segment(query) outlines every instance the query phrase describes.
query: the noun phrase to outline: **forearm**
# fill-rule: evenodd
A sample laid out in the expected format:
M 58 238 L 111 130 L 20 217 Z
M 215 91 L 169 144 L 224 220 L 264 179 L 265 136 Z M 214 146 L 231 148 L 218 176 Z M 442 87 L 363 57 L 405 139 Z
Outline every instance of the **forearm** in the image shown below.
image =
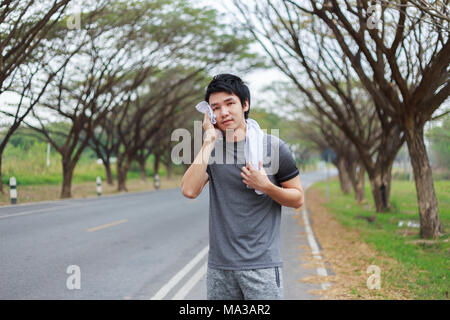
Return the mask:
M 280 204 L 287 207 L 298 208 L 303 205 L 303 191 L 295 188 L 285 188 L 279 187 L 271 183 L 262 191 L 270 197 L 275 201 Z
M 205 143 L 191 165 L 187 170 L 184 175 L 181 182 L 182 193 L 187 196 L 194 197 L 200 192 L 203 186 L 205 174 L 208 163 L 212 150 L 214 146 L 212 143 Z

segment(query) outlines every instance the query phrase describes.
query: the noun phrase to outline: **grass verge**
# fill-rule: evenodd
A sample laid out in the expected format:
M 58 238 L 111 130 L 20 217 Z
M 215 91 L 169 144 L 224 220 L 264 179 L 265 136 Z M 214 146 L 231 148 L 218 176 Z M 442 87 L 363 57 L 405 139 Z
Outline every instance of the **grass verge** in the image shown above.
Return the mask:
M 61 185 L 52 184 L 47 185 L 31 185 L 22 186 L 18 185 L 18 203 L 25 203 L 55 200 L 59 200 L 61 189 Z M 76 182 L 72 183 L 72 198 L 79 198 L 96 197 L 97 195 L 95 180 L 91 182 Z M 155 190 L 152 177 L 145 181 L 139 179 L 128 179 L 126 184 L 128 192 L 149 191 Z M 181 186 L 181 176 L 173 176 L 172 178 L 162 177 L 160 179 L 160 189 L 166 189 L 177 188 Z M 120 194 L 117 190 L 117 183 L 111 186 L 104 182 L 102 184 L 102 195 L 115 194 Z M 7 188 L 4 194 L 0 193 L 0 206 L 10 204 L 9 190 Z
M 448 232 L 450 225 L 450 181 L 436 181 L 435 188 L 439 203 L 439 212 L 446 234 L 438 240 L 420 240 L 418 228 L 408 226 L 407 221 L 418 223 L 418 211 L 414 184 L 411 182 L 394 180 L 392 184 L 391 199 L 392 207 L 390 211 L 385 213 L 375 213 L 374 207 L 369 188 L 366 188 L 367 201 L 362 204 L 355 204 L 353 194 L 343 195 L 336 179 L 330 183 L 330 201 L 325 204 L 326 182 L 317 183 L 307 191 L 307 207 L 311 211 L 313 228 L 324 250 L 323 255 L 336 273 L 332 288 L 321 293 L 330 298 L 345 299 L 447 299 L 450 285 L 449 276 L 450 246 Z M 366 283 L 369 276 L 366 272 L 369 265 L 377 265 L 381 270 L 381 290 L 369 290 Z M 374 221 L 370 217 L 376 217 Z

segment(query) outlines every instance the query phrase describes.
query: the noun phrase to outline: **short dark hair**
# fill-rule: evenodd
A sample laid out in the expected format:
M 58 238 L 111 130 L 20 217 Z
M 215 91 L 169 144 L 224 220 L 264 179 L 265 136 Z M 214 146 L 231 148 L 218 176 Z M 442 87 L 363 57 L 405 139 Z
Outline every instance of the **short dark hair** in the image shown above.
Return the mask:
M 247 99 L 249 108 L 244 114 L 245 119 L 248 119 L 248 115 L 250 110 L 250 92 L 248 86 L 243 82 L 241 78 L 231 74 L 220 74 L 213 77 L 213 80 L 209 84 L 206 90 L 205 101 L 209 103 L 209 99 L 211 94 L 219 92 L 226 92 L 230 94 L 234 94 L 239 97 L 242 107 Z

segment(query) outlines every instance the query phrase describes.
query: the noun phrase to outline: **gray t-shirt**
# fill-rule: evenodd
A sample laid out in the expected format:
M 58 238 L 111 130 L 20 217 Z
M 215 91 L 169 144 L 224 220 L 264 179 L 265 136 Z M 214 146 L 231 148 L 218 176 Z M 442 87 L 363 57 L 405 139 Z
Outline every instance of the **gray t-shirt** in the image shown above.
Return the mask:
M 209 213 L 209 250 L 208 265 L 212 268 L 227 270 L 241 270 L 282 266 L 280 243 L 280 232 L 281 206 L 266 194 L 258 195 L 255 190 L 247 187 L 243 182 L 240 174 L 245 162 L 244 140 L 236 142 L 228 142 L 223 139 L 216 141 L 207 169 L 209 177 L 210 206 Z M 300 174 L 287 144 L 276 136 L 264 134 L 264 158 L 263 165 L 269 179 L 276 185 L 281 187 L 280 183 L 291 179 Z

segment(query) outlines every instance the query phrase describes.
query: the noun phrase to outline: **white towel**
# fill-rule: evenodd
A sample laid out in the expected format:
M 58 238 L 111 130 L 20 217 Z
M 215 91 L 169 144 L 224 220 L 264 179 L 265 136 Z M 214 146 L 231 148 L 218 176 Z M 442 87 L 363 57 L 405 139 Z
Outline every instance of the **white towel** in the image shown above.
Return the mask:
M 209 104 L 205 101 L 201 101 L 203 102 L 198 103 L 196 107 L 196 109 L 202 113 L 204 113 L 207 111 L 209 112 L 209 116 L 213 125 L 214 124 L 216 123 L 216 120 L 212 109 Z
M 264 134 L 259 125 L 255 120 L 249 118 L 246 121 L 247 125 L 245 145 L 244 147 L 246 163 L 251 163 L 254 168 L 258 170 L 259 168 L 259 162 L 263 160 L 263 142 Z M 209 110 L 211 121 L 215 125 L 216 120 L 212 110 L 208 103 L 205 100 L 196 105 L 197 110 L 203 113 Z M 259 195 L 263 194 L 263 192 L 258 190 L 254 191 Z M 246 187 L 250 188 L 249 186 Z
M 263 160 L 263 142 L 264 134 L 259 125 L 255 120 L 248 118 L 246 121 L 247 125 L 245 147 L 244 146 L 246 163 L 250 163 L 255 169 L 259 170 L 259 162 Z M 263 194 L 263 191 L 255 190 L 256 193 L 260 195 Z M 249 186 L 246 187 L 250 188 Z

